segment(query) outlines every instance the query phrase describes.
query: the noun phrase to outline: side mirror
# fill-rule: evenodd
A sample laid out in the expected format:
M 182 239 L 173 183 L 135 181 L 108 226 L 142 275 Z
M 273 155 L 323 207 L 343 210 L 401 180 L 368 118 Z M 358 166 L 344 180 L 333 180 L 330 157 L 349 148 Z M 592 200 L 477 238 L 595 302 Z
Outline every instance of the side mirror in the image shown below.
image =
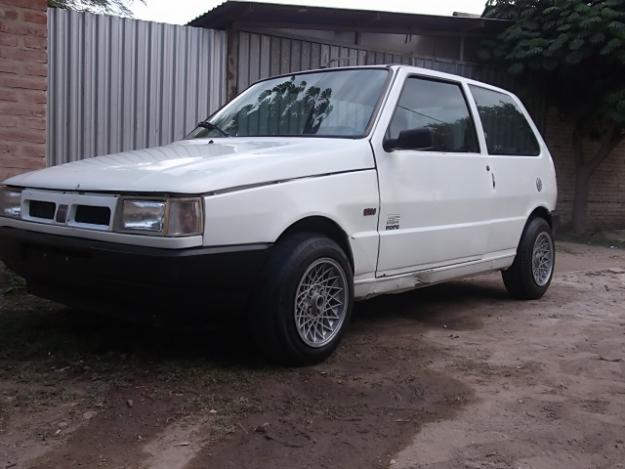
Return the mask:
M 428 128 L 423 127 L 421 128 L 404 130 L 400 132 L 397 138 L 395 139 L 386 138 L 383 143 L 384 149 L 389 152 L 395 149 L 425 150 L 431 148 L 433 144 L 432 131 Z

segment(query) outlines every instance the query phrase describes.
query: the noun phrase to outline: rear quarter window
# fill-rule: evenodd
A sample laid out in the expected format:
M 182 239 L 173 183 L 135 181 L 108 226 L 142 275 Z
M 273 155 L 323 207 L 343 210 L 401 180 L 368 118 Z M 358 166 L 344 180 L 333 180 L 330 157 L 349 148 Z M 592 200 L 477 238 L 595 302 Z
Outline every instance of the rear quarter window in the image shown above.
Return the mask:
M 537 156 L 540 152 L 540 146 L 527 120 L 512 97 L 506 94 L 479 87 L 471 84 L 470 89 L 476 103 L 484 131 L 488 153 L 492 155 L 515 156 Z

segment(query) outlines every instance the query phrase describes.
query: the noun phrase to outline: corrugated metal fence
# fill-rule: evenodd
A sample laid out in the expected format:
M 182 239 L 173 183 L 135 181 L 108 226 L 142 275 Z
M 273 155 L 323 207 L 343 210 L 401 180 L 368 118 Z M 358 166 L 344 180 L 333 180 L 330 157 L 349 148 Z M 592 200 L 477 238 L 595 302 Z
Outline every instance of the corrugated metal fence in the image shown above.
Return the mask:
M 54 9 L 48 9 L 49 43 L 49 75 L 47 140 L 48 162 L 52 165 L 102 154 L 163 144 L 180 138 L 225 101 L 225 63 L 226 47 L 225 34 L 219 31 L 171 25 Z
M 407 64 L 465 76 L 473 78 L 477 77 L 479 68 L 476 64 L 431 58 L 425 58 L 325 43 L 251 32 L 241 31 L 238 35 L 238 74 L 237 87 L 239 92 L 256 81 L 270 76 L 305 70 L 329 67 L 383 64 Z

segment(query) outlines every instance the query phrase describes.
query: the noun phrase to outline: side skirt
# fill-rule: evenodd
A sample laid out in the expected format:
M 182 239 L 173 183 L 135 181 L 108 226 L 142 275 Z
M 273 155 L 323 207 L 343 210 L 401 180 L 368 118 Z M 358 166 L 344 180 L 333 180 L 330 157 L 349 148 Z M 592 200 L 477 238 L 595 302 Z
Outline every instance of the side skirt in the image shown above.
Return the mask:
M 355 296 L 357 300 L 362 300 L 388 293 L 399 293 L 462 277 L 488 272 L 507 269 L 513 263 L 516 252 L 507 251 L 495 256 L 465 263 L 414 272 L 391 277 L 363 279 L 355 282 Z

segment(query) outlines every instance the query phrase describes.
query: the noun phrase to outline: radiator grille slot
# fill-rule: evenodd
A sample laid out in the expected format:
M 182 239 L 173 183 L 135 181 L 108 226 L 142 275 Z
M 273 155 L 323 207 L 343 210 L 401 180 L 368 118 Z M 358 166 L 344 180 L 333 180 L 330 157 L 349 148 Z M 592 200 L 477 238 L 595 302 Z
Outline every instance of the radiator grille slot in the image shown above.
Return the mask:
M 47 219 L 52 220 L 54 217 L 56 206 L 54 202 L 31 200 L 29 202 L 29 216 L 34 218 Z
M 96 225 L 108 226 L 110 222 L 111 212 L 109 207 L 81 205 L 77 205 L 74 218 L 74 222 Z

